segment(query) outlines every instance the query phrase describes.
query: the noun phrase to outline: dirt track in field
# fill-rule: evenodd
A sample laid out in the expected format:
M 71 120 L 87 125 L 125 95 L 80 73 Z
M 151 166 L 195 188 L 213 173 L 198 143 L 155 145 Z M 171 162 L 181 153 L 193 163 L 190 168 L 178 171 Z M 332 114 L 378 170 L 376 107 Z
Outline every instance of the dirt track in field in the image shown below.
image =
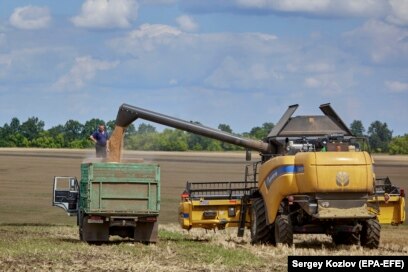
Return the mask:
M 57 175 L 80 177 L 80 164 L 84 161 L 94 160 L 94 150 L 52 150 L 30 149 L 0 149 L 0 210 L 2 214 L 0 218 L 0 223 L 25 223 L 30 224 L 34 223 L 49 224 L 75 224 L 75 218 L 68 218 L 62 210 L 51 206 L 52 188 L 53 177 Z M 161 179 L 162 185 L 160 223 L 176 223 L 179 198 L 184 188 L 186 181 L 236 181 L 243 180 L 246 162 L 244 153 L 211 153 L 189 152 L 150 152 L 124 151 L 124 162 L 141 161 L 158 163 L 161 168 Z M 408 156 L 376 156 L 376 165 L 375 170 L 378 177 L 389 176 L 394 184 L 408 188 Z M 255 161 L 257 156 L 252 156 Z

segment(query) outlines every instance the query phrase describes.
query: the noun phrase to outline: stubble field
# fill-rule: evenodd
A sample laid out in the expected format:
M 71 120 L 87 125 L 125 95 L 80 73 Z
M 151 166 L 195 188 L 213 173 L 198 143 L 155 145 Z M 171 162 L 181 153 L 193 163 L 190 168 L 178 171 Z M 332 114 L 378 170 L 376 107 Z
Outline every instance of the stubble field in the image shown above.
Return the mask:
M 294 247 L 252 246 L 249 242 L 249 233 L 242 239 L 236 237 L 236 229 L 214 233 L 201 230 L 183 231 L 177 224 L 177 214 L 178 202 L 186 181 L 237 181 L 243 179 L 246 156 L 242 153 L 205 153 L 125 152 L 125 160 L 153 162 L 160 164 L 162 186 L 159 240 L 157 244 L 148 246 L 127 241 L 113 241 L 105 245 L 97 246 L 88 245 L 79 241 L 75 218 L 66 216 L 63 210 L 51 206 L 52 186 L 53 177 L 57 175 L 80 176 L 80 163 L 93 157 L 93 150 L 68 150 L 0 149 L 0 266 L 3 271 L 76 271 L 86 269 L 94 271 L 240 271 L 244 269 L 248 271 L 286 271 L 288 255 L 408 255 L 408 247 L 405 240 L 408 233 L 408 228 L 404 226 L 397 227 L 383 226 L 380 249 L 369 250 L 356 246 L 345 246 L 335 247 L 326 235 L 296 235 Z M 393 183 L 408 189 L 408 157 L 376 156 L 376 176 L 390 176 Z

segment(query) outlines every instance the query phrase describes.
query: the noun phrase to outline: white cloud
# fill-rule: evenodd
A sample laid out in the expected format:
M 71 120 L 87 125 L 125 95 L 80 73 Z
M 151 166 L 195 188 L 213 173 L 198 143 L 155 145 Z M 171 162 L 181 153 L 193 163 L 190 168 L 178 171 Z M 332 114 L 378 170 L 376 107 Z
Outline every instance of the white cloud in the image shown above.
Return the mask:
M 292 14 L 301 16 L 332 17 L 356 17 L 374 19 L 385 19 L 393 23 L 404 25 L 408 24 L 408 0 L 307 0 L 241 0 L 227 1 L 209 0 L 205 1 L 199 0 L 181 0 L 181 4 L 190 12 L 211 12 L 215 11 L 226 12 L 246 12 L 251 13 L 258 11 L 264 14 L 266 12 L 280 14 Z
M 231 57 L 226 57 L 222 62 L 205 81 L 208 84 L 213 87 L 220 88 L 242 88 L 246 89 L 257 88 L 270 88 L 274 81 L 282 80 L 283 76 L 277 72 L 269 65 L 262 63 L 246 63 L 245 61 Z
M 331 72 L 335 70 L 334 65 L 324 62 L 316 62 L 314 63 L 310 63 L 306 65 L 305 70 L 309 72 L 320 73 L 324 73 Z
M 125 38 L 113 40 L 111 44 L 120 51 L 127 51 L 133 53 L 143 51 L 154 51 L 158 47 L 164 45 L 169 44 L 175 39 L 183 33 L 178 29 L 170 26 L 158 24 L 142 24 L 138 29 L 131 31 Z
M 97 71 L 109 70 L 115 68 L 119 63 L 118 61 L 112 62 L 95 59 L 89 56 L 85 56 L 76 58 L 73 66 L 69 72 L 58 79 L 59 80 L 52 85 L 53 89 L 58 90 L 62 90 L 69 89 L 74 90 L 82 88 L 87 82 L 92 80 L 96 75 Z
M 234 88 L 264 88 L 275 82 L 282 77 L 278 67 L 269 61 L 273 55 L 276 62 L 275 54 L 279 54 L 279 59 L 291 50 L 291 46 L 281 43 L 275 35 L 259 33 L 188 33 L 172 26 L 156 24 L 144 24 L 122 37 L 111 40 L 109 44 L 113 50 L 125 57 L 122 65 L 126 65 L 128 71 L 132 71 L 132 78 L 136 80 L 134 75 L 144 82 L 149 82 L 149 86 L 168 86 L 170 79 L 177 79 L 177 85 L 196 84 L 202 84 L 204 81 L 206 86 L 234 86 Z
M 390 22 L 400 25 L 408 25 L 408 1 L 406 0 L 390 0 L 391 10 L 392 10 L 391 14 L 387 16 L 387 20 Z
M 311 77 L 309 77 L 305 79 L 305 83 L 304 81 L 306 87 L 313 88 L 317 88 L 321 86 L 323 84 L 318 79 Z
M 276 0 L 236 0 L 237 4 L 242 7 L 251 8 L 260 8 L 258 9 L 264 8 L 290 12 L 309 11 L 314 12 L 327 9 L 331 1 L 325 0 L 313 0 L 309 1 L 297 0 L 286 1 Z
M 45 7 L 26 6 L 24 7 L 20 7 L 16 8 L 11 16 L 10 15 L 9 21 L 12 26 L 16 28 L 29 30 L 40 29 L 48 27 L 51 21 L 51 17 L 49 9 Z
M 197 24 L 191 16 L 185 15 L 184 15 L 177 17 L 177 19 L 176 20 L 179 25 L 180 29 L 184 30 L 182 31 L 192 32 L 197 30 L 198 29 L 198 25 Z
M 138 5 L 135 0 L 86 0 L 83 4 L 81 8 L 81 13 L 77 16 L 73 17 L 71 20 L 75 26 L 79 27 L 90 28 L 127 28 L 131 26 L 131 22 L 137 17 Z
M 332 74 L 330 75 L 318 75 L 314 77 L 309 77 L 304 80 L 304 85 L 308 88 L 313 89 L 317 89 L 320 94 L 323 95 L 327 96 L 336 95 L 342 92 L 342 86 L 338 83 L 338 79 L 345 76 L 340 75 Z M 343 82 L 342 85 L 348 84 L 349 83 Z
M 168 4 L 166 5 L 177 3 L 178 0 L 139 0 L 138 2 L 142 5 L 164 5 Z
M 144 24 L 139 27 L 139 29 L 135 30 L 130 33 L 130 38 L 143 39 L 145 38 L 150 39 L 157 39 L 159 40 L 164 39 L 167 37 L 172 37 L 180 35 L 182 32 L 176 28 L 167 25 L 155 24 Z
M 169 85 L 177 85 L 178 83 L 179 82 L 175 79 L 171 79 L 169 82 Z
M 408 83 L 406 83 L 398 81 L 386 81 L 385 84 L 386 88 L 391 92 L 396 93 L 401 93 L 408 92 Z
M 375 63 L 381 63 L 404 62 L 408 61 L 408 32 L 406 29 L 397 27 L 377 20 L 369 20 L 362 26 L 354 30 L 343 34 L 349 47 L 355 49 L 362 55 L 367 55 L 370 60 Z
M 272 13 L 290 13 L 321 16 L 335 16 L 346 17 L 350 16 L 367 17 L 375 17 L 384 16 L 385 12 L 389 12 L 390 10 L 389 0 L 311 0 L 307 1 L 301 0 L 236 0 L 229 2 L 228 6 L 232 11 L 238 9 L 251 11 L 255 10 L 264 11 L 262 12 L 268 11 Z M 196 4 L 196 6 L 188 5 L 191 9 L 199 7 L 203 10 L 211 10 L 210 5 L 215 6 L 211 9 L 216 9 L 217 7 L 216 1 L 207 1 L 207 6 L 205 7 L 201 4 Z M 191 1 L 192 0 L 185 0 L 184 2 Z M 225 3 L 223 9 L 226 10 Z

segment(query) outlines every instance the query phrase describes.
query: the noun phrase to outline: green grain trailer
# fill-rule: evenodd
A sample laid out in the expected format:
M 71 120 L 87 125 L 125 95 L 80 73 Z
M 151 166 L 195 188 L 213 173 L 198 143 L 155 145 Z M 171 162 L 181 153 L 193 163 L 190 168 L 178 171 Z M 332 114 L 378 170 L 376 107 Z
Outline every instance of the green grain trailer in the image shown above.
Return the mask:
M 99 243 L 108 241 L 110 235 L 117 235 L 123 238 L 127 237 L 144 243 L 157 242 L 158 218 L 160 206 L 160 168 L 157 164 L 135 163 L 82 163 L 81 168 L 81 181 L 77 181 L 76 177 L 62 176 L 54 176 L 53 205 L 64 209 L 70 215 L 76 215 L 79 228 L 80 240 L 92 243 Z

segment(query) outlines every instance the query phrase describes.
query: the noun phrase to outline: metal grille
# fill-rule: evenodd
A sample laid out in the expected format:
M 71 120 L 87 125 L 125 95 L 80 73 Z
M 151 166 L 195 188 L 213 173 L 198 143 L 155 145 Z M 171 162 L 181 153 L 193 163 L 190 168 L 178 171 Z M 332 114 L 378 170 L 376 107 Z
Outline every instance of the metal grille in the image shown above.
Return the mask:
M 190 197 L 190 198 L 195 199 L 203 198 L 206 199 L 241 199 L 245 195 L 249 195 L 255 190 L 257 190 L 257 185 L 256 181 L 244 182 L 246 181 L 232 181 L 230 182 L 187 182 L 186 190 Z

